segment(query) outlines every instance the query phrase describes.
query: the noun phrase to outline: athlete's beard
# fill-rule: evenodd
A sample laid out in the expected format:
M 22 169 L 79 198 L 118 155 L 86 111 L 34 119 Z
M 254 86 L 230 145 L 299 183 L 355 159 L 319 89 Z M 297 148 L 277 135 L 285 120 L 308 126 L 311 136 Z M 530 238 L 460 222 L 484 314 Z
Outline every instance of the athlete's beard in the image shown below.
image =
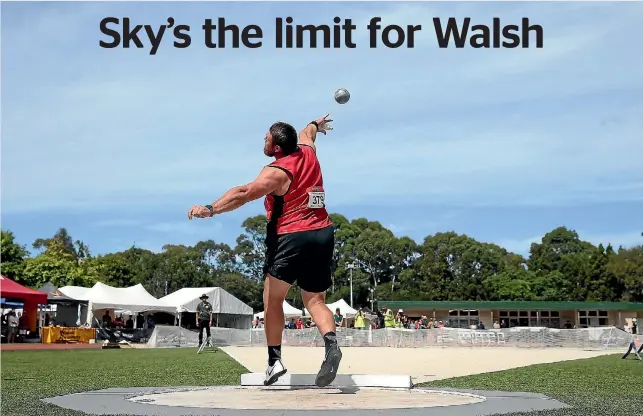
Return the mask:
M 277 146 L 273 146 L 273 147 L 268 149 L 264 149 L 264 154 L 269 157 L 275 157 L 275 156 L 277 152 Z

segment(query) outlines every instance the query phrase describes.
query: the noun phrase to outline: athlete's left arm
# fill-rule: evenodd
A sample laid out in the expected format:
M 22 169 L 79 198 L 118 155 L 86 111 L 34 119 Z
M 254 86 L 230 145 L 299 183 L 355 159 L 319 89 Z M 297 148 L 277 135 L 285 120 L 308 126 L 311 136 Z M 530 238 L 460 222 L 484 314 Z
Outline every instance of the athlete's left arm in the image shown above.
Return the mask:
M 236 187 L 229 190 L 218 200 L 212 204 L 213 211 L 214 215 L 220 214 L 234 210 L 249 202 L 253 201 L 281 189 L 290 180 L 286 172 L 272 167 L 265 167 L 254 181 L 246 185 Z

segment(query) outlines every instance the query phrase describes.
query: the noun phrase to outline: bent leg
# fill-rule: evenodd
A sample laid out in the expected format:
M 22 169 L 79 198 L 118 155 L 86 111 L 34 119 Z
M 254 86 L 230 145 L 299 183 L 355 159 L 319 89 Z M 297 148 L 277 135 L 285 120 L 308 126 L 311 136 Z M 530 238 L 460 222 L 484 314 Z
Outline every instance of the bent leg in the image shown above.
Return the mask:
M 302 297 L 307 308 L 317 326 L 323 338 L 325 347 L 325 358 L 315 380 L 315 384 L 319 387 L 326 387 L 334 381 L 342 358 L 342 354 L 337 342 L 335 330 L 335 323 L 333 315 L 329 308 L 325 304 L 325 292 L 321 292 L 315 293 L 302 290 Z
M 323 336 L 330 332 L 335 332 L 336 328 L 333 315 L 329 308 L 325 304 L 325 292 L 315 293 L 302 290 L 301 292 L 303 301 L 305 306 L 319 330 L 321 335 Z

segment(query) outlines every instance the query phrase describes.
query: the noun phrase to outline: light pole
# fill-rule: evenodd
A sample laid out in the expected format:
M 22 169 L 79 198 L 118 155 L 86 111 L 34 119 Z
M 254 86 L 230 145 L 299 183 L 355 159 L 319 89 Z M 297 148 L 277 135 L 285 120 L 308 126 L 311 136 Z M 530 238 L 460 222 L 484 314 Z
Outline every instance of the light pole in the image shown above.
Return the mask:
M 346 266 L 349 270 L 350 293 L 350 305 L 352 309 L 353 307 L 353 269 L 357 267 L 354 263 L 350 263 Z

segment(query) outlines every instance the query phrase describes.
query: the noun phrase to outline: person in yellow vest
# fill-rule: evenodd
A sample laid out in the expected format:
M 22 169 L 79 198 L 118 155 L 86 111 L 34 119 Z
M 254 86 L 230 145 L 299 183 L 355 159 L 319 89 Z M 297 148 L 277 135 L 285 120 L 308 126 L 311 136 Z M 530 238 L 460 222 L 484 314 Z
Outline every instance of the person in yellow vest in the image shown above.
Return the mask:
M 365 328 L 365 320 L 361 309 L 360 309 L 357 314 L 355 318 L 354 327 L 355 329 L 362 330 Z
M 386 306 L 383 307 L 383 308 L 385 312 L 384 314 L 384 318 L 385 328 L 394 328 L 395 326 L 395 320 L 394 316 L 393 311 Z
M 397 314 L 395 320 L 395 327 L 398 328 L 402 328 L 404 327 L 403 322 L 403 311 L 404 310 L 400 309 Z

